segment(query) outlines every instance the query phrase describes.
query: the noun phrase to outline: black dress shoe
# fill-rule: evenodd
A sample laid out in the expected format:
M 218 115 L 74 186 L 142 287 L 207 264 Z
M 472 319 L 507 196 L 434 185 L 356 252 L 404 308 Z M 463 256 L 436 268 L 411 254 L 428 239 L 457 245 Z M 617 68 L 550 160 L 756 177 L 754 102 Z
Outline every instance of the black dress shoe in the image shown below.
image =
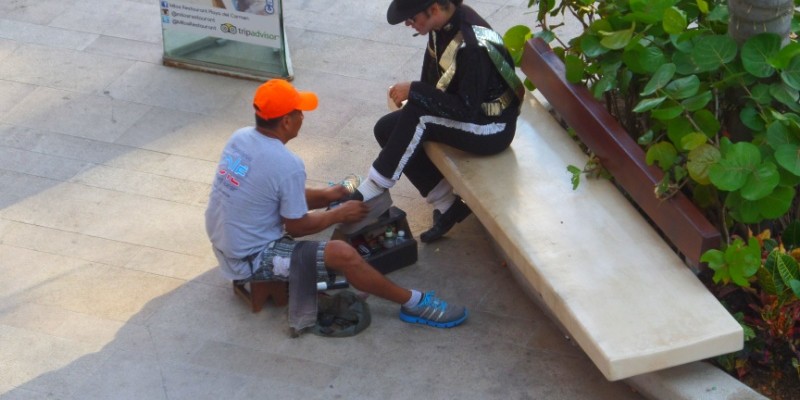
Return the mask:
M 431 228 L 420 235 L 420 240 L 425 243 L 429 243 L 438 240 L 443 236 L 457 223 L 462 221 L 472 213 L 471 209 L 464 203 L 460 197 L 456 196 L 456 201 L 443 213 L 437 210 L 434 210 L 434 223 Z

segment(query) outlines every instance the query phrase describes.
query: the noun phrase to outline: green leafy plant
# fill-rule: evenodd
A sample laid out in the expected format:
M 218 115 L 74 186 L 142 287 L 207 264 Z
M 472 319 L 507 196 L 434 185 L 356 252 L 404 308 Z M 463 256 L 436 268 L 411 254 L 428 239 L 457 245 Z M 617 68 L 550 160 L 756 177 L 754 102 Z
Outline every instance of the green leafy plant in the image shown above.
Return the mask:
M 537 21 L 541 30 L 535 33 L 525 26 L 512 27 L 504 36 L 516 60 L 520 60 L 523 43 L 531 37 L 542 37 L 558 44 L 554 49 L 564 60 L 567 80 L 587 85 L 646 150 L 646 161 L 661 168 L 666 178 L 655 190 L 659 196 L 668 197 L 678 190 L 686 190 L 710 213 L 709 217 L 726 235 L 736 223 L 743 232 L 743 225 L 778 219 L 794 211 L 795 187 L 800 181 L 800 76 L 800 44 L 793 42 L 782 48 L 779 35 L 768 33 L 752 36 L 741 47 L 726 33 L 728 14 L 725 4 L 700 0 L 612 1 L 566 0 L 559 2 L 540 1 Z M 550 24 L 548 18 L 568 13 L 578 18 L 585 28 L 583 34 L 564 44 L 553 31 L 560 24 Z
M 800 257 L 800 245 L 797 241 L 800 237 L 800 223 L 794 221 L 783 233 L 782 242 L 771 239 L 769 230 L 757 236 L 751 236 L 747 244 L 737 237 L 725 250 L 713 250 L 706 253 L 703 258 L 714 272 L 713 281 L 719 284 L 717 294 L 743 327 L 745 334 L 745 349 L 740 352 L 722 356 L 717 359 L 720 366 L 743 377 L 756 365 L 771 371 L 773 376 L 782 377 L 784 370 L 792 369 L 800 376 L 800 308 L 800 270 L 796 257 Z

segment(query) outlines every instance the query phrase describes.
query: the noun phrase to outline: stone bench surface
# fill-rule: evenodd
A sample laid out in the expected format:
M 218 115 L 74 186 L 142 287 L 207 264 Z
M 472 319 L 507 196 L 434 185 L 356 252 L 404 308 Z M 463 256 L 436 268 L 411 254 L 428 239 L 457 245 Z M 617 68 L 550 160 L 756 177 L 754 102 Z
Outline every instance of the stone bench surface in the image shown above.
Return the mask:
M 518 124 L 516 136 L 510 148 L 495 156 L 477 157 L 438 143 L 426 143 L 425 148 L 433 161 L 468 204 L 508 258 L 509 263 L 536 293 L 542 302 L 609 380 L 617 380 L 740 350 L 743 345 L 743 333 L 740 326 L 613 184 L 603 179 L 584 179 L 573 192 L 567 165 L 582 167 L 588 159 L 578 146 L 535 98 L 528 93 Z

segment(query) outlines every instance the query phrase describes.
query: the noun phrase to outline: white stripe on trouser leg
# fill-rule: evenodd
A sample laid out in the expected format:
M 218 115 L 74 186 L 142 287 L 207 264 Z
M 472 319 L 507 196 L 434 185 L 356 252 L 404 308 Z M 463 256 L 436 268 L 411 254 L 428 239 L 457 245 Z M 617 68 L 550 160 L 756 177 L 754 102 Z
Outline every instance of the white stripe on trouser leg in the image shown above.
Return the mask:
M 434 124 L 444 126 L 448 128 L 461 130 L 470 134 L 482 136 L 493 135 L 503 131 L 506 125 L 505 123 L 492 123 L 485 125 L 481 125 L 453 120 L 434 116 L 422 116 L 415 129 L 414 134 L 398 164 L 396 169 L 392 175 L 391 179 L 395 181 L 399 180 L 401 174 L 410 158 L 421 142 L 422 137 L 428 124 Z

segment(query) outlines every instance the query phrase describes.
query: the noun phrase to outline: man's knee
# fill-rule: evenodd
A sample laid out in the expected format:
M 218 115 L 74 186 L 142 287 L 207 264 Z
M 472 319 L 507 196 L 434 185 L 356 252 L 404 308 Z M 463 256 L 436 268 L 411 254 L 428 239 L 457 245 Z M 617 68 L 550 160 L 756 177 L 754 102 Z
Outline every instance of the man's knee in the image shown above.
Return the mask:
M 397 124 L 399 116 L 399 110 L 391 113 L 384 116 L 377 121 L 373 129 L 374 136 L 379 145 L 383 148 L 389 140 L 393 130 Z
M 360 261 L 362 261 L 360 254 L 351 246 L 345 242 L 340 240 L 333 240 L 328 242 L 324 252 L 324 257 L 326 265 L 330 268 L 336 270 L 341 270 L 351 268 Z

